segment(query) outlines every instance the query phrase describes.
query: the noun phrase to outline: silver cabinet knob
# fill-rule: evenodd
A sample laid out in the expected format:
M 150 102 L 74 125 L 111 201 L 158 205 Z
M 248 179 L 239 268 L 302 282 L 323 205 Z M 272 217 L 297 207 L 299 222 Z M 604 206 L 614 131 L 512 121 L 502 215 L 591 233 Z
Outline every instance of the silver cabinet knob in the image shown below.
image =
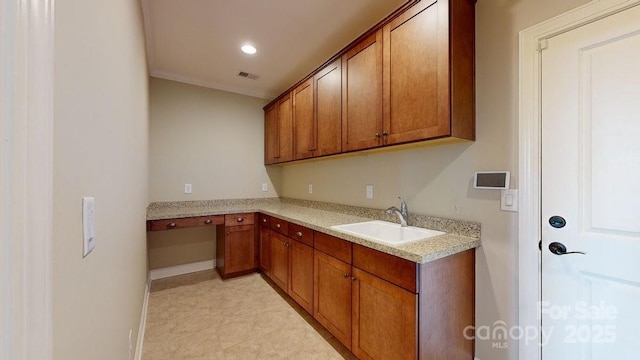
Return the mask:
M 177 224 L 173 222 L 171 223 L 170 223 L 167 225 L 169 228 L 173 228 L 177 226 Z
M 281 226 L 278 222 L 278 224 L 276 224 L 276 228 L 281 228 Z
M 265 217 L 263 220 L 263 223 L 266 223 L 267 221 L 267 220 Z
M 237 220 L 237 222 L 242 222 L 245 220 L 241 217 L 238 217 Z
M 207 219 L 203 222 L 206 224 L 207 224 L 207 225 L 212 223 L 212 220 L 211 219 Z
M 298 232 L 295 234 L 299 237 L 302 237 L 303 233 L 302 235 L 302 232 Z

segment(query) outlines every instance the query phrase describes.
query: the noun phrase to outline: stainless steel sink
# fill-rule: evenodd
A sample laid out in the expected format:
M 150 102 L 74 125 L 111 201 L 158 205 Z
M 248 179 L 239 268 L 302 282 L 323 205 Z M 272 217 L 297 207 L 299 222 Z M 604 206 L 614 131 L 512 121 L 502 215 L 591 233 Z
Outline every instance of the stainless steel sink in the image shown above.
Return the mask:
M 443 232 L 415 227 L 402 227 L 398 224 L 389 222 L 377 220 L 373 221 L 331 226 L 333 230 L 389 245 L 394 246 L 427 239 L 436 236 L 446 234 Z

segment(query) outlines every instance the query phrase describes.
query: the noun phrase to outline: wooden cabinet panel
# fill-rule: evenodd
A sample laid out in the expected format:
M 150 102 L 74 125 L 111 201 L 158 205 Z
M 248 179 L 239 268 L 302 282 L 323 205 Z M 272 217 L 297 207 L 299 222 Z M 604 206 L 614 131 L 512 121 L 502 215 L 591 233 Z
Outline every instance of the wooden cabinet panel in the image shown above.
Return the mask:
M 293 139 L 292 98 L 290 93 L 278 102 L 278 144 L 279 142 L 277 161 L 279 163 L 293 160 Z
M 315 141 L 314 100 L 314 89 L 313 78 L 310 78 L 295 89 L 293 91 L 293 122 L 294 158 L 295 160 L 308 158 L 313 156 L 316 150 Z
M 369 248 L 357 244 L 353 244 L 353 266 L 361 269 L 414 293 L 418 293 L 418 264 L 414 262 L 404 259 Z
M 382 31 L 379 30 L 342 55 L 342 109 L 343 113 L 342 120 L 342 151 L 349 151 L 369 148 L 378 146 L 381 142 L 382 130 Z
M 288 235 L 288 227 L 289 223 L 286 221 L 273 217 L 272 217 L 270 222 L 270 226 L 272 230 L 277 232 L 283 235 Z
M 313 287 L 314 273 L 313 269 L 314 265 L 314 252 L 313 248 L 295 240 L 291 240 L 289 251 L 290 259 L 288 293 L 298 304 L 308 312 L 313 315 Z
M 271 230 L 266 226 L 261 225 L 260 228 L 259 252 L 260 266 L 261 271 L 268 276 L 271 277 Z
M 276 232 L 271 231 L 271 279 L 282 289 L 286 292 L 288 291 L 289 265 L 289 254 L 290 240 L 286 237 Z
M 383 143 L 393 144 L 421 140 L 450 135 L 449 90 L 449 67 L 448 34 L 447 21 L 443 26 L 437 1 L 423 0 L 383 27 L 384 99 L 383 103 L 384 115 Z
M 288 236 L 292 239 L 299 241 L 302 243 L 312 247 L 314 246 L 314 230 L 295 224 L 289 223 L 288 228 Z
M 417 295 L 369 274 L 354 267 L 353 272 L 353 298 L 352 319 L 353 323 L 352 346 L 352 351 L 359 359 L 416 359 L 418 330 L 417 323 Z
M 293 103 L 291 94 L 289 93 L 274 104 L 265 109 L 265 165 L 274 164 L 293 160 Z
M 224 223 L 224 216 L 220 215 L 214 215 L 210 216 L 205 216 L 184 218 L 180 218 L 156 220 L 151 220 L 147 221 L 147 231 L 156 231 L 169 230 L 194 227 L 216 225 Z
M 474 299 L 475 295 L 475 248 L 452 255 L 421 265 L 420 273 L 419 324 L 420 324 L 419 343 L 420 359 L 474 359 L 474 340 L 464 336 L 459 336 L 461 329 L 474 325 L 475 313 Z
M 269 227 L 270 225 L 271 217 L 267 215 L 260 213 L 258 215 L 258 220 L 259 224 L 265 226 Z
M 351 265 L 316 250 L 314 252 L 314 318 L 319 322 L 328 330 L 343 344 L 351 350 L 351 300 L 352 294 Z
M 337 59 L 314 75 L 313 79 L 315 88 L 316 110 L 315 114 L 316 120 L 316 151 L 314 156 L 320 156 L 340 153 L 342 149 L 342 68 L 341 59 Z
M 255 229 L 253 225 L 244 225 L 240 226 L 232 226 L 226 227 L 224 241 L 224 252 L 223 277 L 227 276 L 234 273 L 250 271 L 255 270 L 256 266 L 255 239 Z
M 251 225 L 255 223 L 254 218 L 255 220 L 255 213 L 240 213 L 236 214 L 225 215 L 225 226 L 230 227 L 228 226 L 247 225 Z
M 315 232 L 314 237 L 314 245 L 315 249 L 321 251 L 338 259 L 351 265 L 352 259 L 352 243 L 324 233 L 319 232 Z
M 265 161 L 264 159 L 265 164 L 273 164 L 277 163 L 279 155 L 278 128 L 278 104 L 276 103 L 265 110 L 265 130 L 264 128 L 265 136 Z

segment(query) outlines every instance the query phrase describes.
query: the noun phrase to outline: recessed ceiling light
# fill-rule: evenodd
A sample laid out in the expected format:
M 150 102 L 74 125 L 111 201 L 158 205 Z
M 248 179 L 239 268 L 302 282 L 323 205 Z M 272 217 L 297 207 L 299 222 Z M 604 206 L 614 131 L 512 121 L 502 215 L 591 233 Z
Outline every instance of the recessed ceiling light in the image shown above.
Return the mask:
M 243 45 L 241 48 L 242 51 L 247 54 L 255 54 L 257 50 L 256 49 L 256 48 L 250 45 Z

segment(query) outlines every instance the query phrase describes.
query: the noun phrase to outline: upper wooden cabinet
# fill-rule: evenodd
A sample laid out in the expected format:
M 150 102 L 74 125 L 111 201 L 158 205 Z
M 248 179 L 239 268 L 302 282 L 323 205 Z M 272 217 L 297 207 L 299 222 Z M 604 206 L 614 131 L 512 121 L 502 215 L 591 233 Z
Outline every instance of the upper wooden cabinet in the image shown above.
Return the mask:
M 293 160 L 293 116 L 292 112 L 293 106 L 292 94 L 288 94 L 282 97 L 275 103 L 265 108 L 265 164 L 274 164 Z
M 326 66 L 313 76 L 305 81 L 293 90 L 293 123 L 294 145 L 294 159 L 297 160 L 339 153 L 342 147 L 341 140 L 342 109 L 341 60 L 339 59 Z
M 380 29 L 345 53 L 342 57 L 342 83 L 343 87 L 342 100 L 343 109 L 342 144 L 343 151 L 351 151 L 379 146 L 382 132 L 382 31 Z
M 303 159 L 312 157 L 316 149 L 315 140 L 316 133 L 315 129 L 314 108 L 314 87 L 313 78 L 310 78 L 295 89 L 293 91 L 293 117 L 294 151 L 294 160 Z
M 293 108 L 295 155 L 292 159 L 297 160 L 320 156 L 435 139 L 452 139 L 475 140 L 474 48 L 475 0 L 421 0 L 405 6 L 384 20 L 338 54 L 335 61 L 326 64 L 265 108 L 265 143 L 270 144 L 274 135 L 272 107 L 277 105 L 279 119 L 282 106 L 293 98 Z M 277 161 L 269 161 L 274 146 L 266 146 L 265 164 L 285 162 L 281 145 Z M 338 72 L 341 79 L 338 91 Z
M 323 68 L 313 76 L 315 95 L 315 99 L 316 143 L 314 156 L 322 156 L 340 153 L 342 149 L 342 134 L 341 130 L 342 124 L 342 63 L 340 58 L 339 58 Z
M 423 0 L 388 23 L 383 28 L 383 144 L 388 145 L 451 136 L 470 140 L 474 140 L 474 99 L 473 95 L 474 79 L 474 27 L 473 2 L 466 0 L 437 1 Z

